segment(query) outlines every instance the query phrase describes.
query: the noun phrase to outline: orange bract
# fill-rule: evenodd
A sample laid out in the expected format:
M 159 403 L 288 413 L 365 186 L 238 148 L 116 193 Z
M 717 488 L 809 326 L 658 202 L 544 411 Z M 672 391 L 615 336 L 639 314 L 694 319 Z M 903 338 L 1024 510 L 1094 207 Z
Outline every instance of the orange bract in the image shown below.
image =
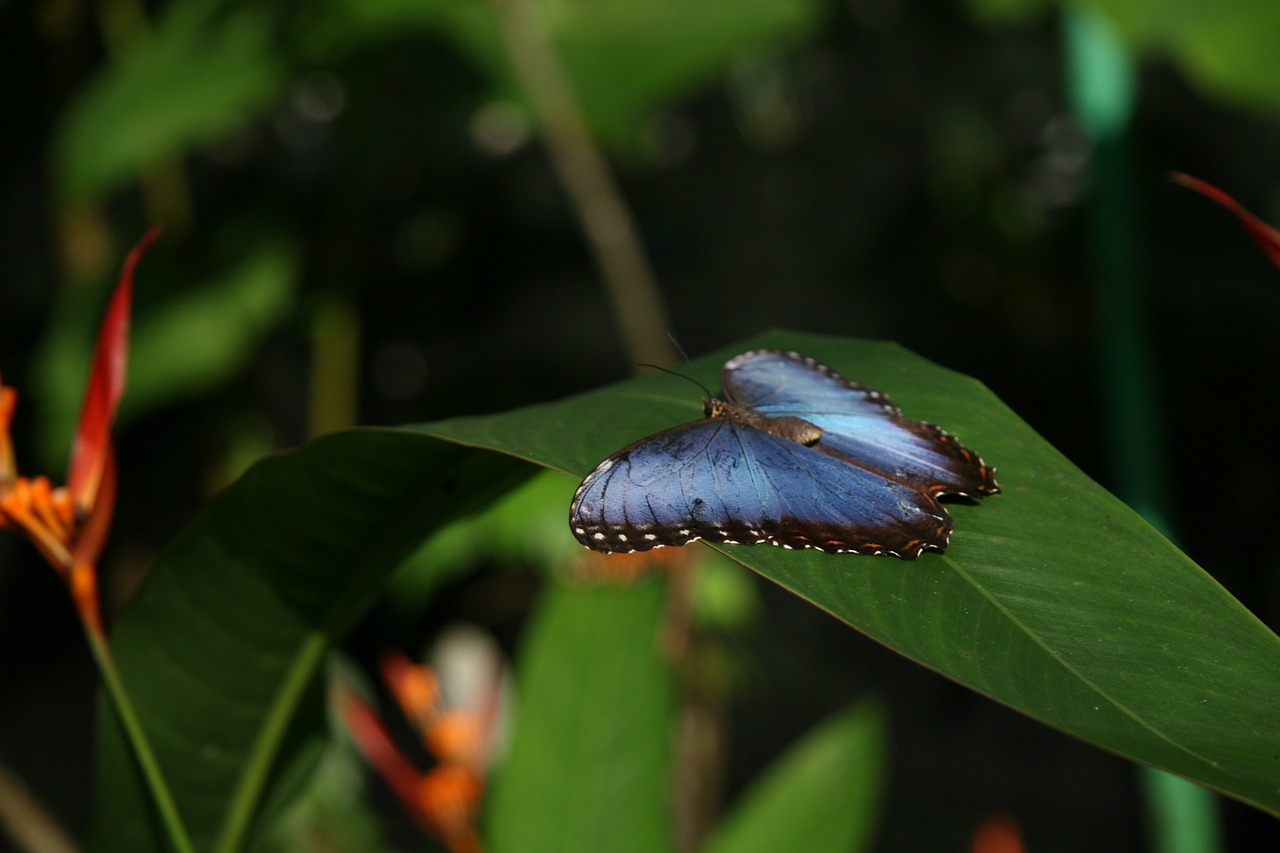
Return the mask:
M 473 767 L 480 765 L 483 748 L 481 722 L 472 710 L 447 709 L 439 712 L 430 726 L 426 730 L 424 739 L 429 749 L 441 762 Z
M 488 741 L 493 722 L 492 708 L 456 708 L 444 707 L 438 674 L 430 668 L 415 662 L 397 650 L 384 653 L 379 663 L 381 675 L 437 764 L 429 770 L 420 771 L 395 745 L 372 709 L 352 691 L 343 688 L 338 705 L 344 723 L 367 760 L 401 800 L 404 808 L 423 828 L 441 839 L 452 853 L 481 853 L 483 846 L 474 828 L 484 790 Z
M 465 836 L 464 828 L 469 830 L 478 808 L 483 788 L 481 780 L 466 768 L 454 765 L 441 765 L 422 775 L 417 788 L 417 805 L 425 821 L 434 829 L 447 836 Z
M 18 398 L 15 390 L 0 384 L 0 526 L 21 530 L 67 583 L 86 628 L 101 633 L 96 572 L 96 564 L 106 538 L 114 508 L 116 492 L 114 455 L 110 440 L 110 427 L 124 390 L 132 283 L 140 257 L 159 235 L 153 227 L 129 253 L 99 333 L 83 407 L 74 442 L 67 487 L 54 488 L 45 477 L 28 478 L 19 476 L 9 430 Z
M 3 494 L 17 476 L 16 467 L 9 431 L 17 400 L 16 390 L 3 385 L 3 380 L 0 376 L 0 494 Z M 4 525 L 4 519 L 0 515 L 0 526 Z
M 427 726 L 440 703 L 440 693 L 439 680 L 431 670 L 415 663 L 399 652 L 387 652 L 381 658 L 380 667 L 383 680 L 393 692 L 406 715 L 421 729 Z
M 59 573 L 65 577 L 69 571 L 72 561 L 70 543 L 75 534 L 74 512 L 69 498 L 64 489 L 53 489 L 46 477 L 33 478 L 19 477 L 0 486 L 0 519 L 7 526 L 23 531 Z

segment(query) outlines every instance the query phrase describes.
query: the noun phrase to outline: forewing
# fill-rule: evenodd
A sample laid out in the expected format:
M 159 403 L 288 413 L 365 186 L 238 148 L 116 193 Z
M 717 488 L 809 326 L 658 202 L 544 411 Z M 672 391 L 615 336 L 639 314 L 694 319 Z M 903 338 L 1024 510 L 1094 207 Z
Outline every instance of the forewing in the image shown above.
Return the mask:
M 815 548 L 826 552 L 887 553 L 913 560 L 926 548 L 944 549 L 952 527 L 950 517 L 933 498 L 828 454 L 717 417 L 681 426 L 635 443 L 601 463 L 581 484 L 571 504 L 570 525 L 577 539 L 591 549 L 606 552 L 641 551 L 664 545 L 682 545 L 700 538 L 715 542 L 753 544 L 768 543 L 790 548 Z
M 978 496 L 999 492 L 993 469 L 941 428 L 928 423 L 906 419 L 885 394 L 844 378 L 836 371 L 814 359 L 793 352 L 761 350 L 741 354 L 727 362 L 720 377 L 724 393 L 731 401 L 745 404 L 770 417 L 786 416 L 799 417 L 820 427 L 824 434 L 813 448 L 929 494 Z

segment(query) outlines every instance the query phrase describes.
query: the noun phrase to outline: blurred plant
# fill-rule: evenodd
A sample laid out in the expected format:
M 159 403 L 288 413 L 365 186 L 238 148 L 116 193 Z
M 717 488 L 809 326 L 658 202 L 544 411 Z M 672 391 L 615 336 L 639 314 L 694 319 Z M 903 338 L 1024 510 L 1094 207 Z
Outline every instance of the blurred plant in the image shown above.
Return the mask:
M 381 676 L 436 764 L 423 772 L 400 750 L 371 706 L 351 686 L 338 682 L 336 703 L 339 715 L 363 755 L 401 801 L 406 812 L 425 830 L 441 839 L 452 853 L 479 853 L 483 846 L 475 827 L 495 740 L 500 728 L 501 680 L 488 665 L 487 681 L 458 704 L 446 704 L 441 676 L 434 668 L 414 662 L 399 651 L 386 651 L 380 662 Z
M 92 362 L 88 387 L 75 437 L 66 487 L 52 487 L 46 476 L 30 478 L 18 475 L 9 429 L 17 400 L 17 391 L 0 383 L 0 525 L 26 534 L 68 587 L 96 662 L 143 771 L 175 848 L 185 851 L 191 848 L 180 818 L 120 676 L 105 633 L 99 602 L 97 564 L 110 527 L 117 491 L 115 457 L 109 431 L 125 387 L 128 354 L 130 309 L 134 274 L 142 255 L 156 240 L 160 229 L 150 229 L 128 255 L 102 324 Z

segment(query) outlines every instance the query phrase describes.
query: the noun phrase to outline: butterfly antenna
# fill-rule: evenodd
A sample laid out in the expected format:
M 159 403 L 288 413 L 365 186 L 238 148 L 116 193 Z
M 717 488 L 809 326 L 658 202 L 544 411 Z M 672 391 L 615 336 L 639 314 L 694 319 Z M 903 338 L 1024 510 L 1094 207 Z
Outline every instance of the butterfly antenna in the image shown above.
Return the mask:
M 673 345 L 687 365 L 691 365 L 691 360 L 677 339 L 672 332 L 668 331 L 667 336 L 669 340 Z
M 691 382 L 698 386 L 704 393 L 708 399 L 714 396 L 704 384 L 694 378 L 670 369 L 651 363 L 640 363 L 639 366 L 651 368 L 686 380 Z

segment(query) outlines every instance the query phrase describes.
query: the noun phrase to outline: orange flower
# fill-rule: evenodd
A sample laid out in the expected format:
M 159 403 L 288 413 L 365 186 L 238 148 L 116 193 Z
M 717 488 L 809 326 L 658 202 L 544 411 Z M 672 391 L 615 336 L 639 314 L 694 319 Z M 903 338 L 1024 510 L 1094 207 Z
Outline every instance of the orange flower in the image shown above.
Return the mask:
M 425 830 L 440 838 L 452 853 L 481 853 L 482 845 L 475 826 L 483 794 L 491 738 L 494 727 L 496 691 L 478 707 L 445 707 L 438 676 L 431 668 L 415 663 L 400 652 L 387 652 L 380 663 L 383 679 L 437 763 L 427 771 L 420 771 L 393 742 L 381 720 L 362 698 L 348 688 L 340 687 L 337 704 L 339 715 L 363 755 L 402 802 L 404 808 Z
M 1249 234 L 1268 256 L 1275 265 L 1280 266 L 1280 233 L 1255 216 L 1219 188 L 1191 176 L 1174 171 L 1170 176 L 1173 181 L 1205 196 L 1216 202 L 1234 214 L 1242 223 Z
M 53 487 L 45 476 L 29 478 L 18 475 L 9 431 L 17 401 L 17 391 L 0 383 L 0 526 L 23 531 L 67 584 L 86 628 L 100 635 L 102 628 L 97 589 L 96 564 L 109 530 L 116 496 L 116 471 L 109 430 L 125 387 L 132 282 L 139 259 L 157 238 L 159 230 L 153 227 L 129 253 L 99 333 L 86 395 L 74 442 L 66 487 Z
M 467 767 L 451 764 L 442 764 L 421 775 L 416 793 L 416 801 L 430 829 L 438 835 L 452 853 L 482 853 L 483 846 L 475 829 L 475 820 L 483 790 L 483 780 Z

